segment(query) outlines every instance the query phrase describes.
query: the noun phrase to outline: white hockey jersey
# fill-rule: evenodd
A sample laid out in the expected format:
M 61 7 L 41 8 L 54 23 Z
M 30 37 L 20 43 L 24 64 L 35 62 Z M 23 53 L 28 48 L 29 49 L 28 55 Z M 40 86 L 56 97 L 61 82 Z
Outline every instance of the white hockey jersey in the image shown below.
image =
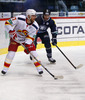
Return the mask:
M 21 43 L 25 43 L 29 44 L 33 43 L 31 42 L 34 41 L 36 34 L 39 28 L 39 27 L 36 21 L 34 21 L 32 25 L 28 25 L 26 22 L 26 16 L 22 15 L 19 15 L 15 17 L 10 19 L 9 20 L 5 22 L 5 28 L 8 33 L 10 30 L 15 30 L 17 34 L 17 38 Z

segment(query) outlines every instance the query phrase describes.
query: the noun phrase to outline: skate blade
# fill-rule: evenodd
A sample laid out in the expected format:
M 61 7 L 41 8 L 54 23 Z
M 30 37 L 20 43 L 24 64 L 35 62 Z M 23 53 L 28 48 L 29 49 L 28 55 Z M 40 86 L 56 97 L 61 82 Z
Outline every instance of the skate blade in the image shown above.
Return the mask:
M 54 76 L 54 79 L 61 79 L 65 78 L 61 75 L 62 76 Z
M 0 75 L 2 76 L 6 76 L 6 74 L 1 73 Z
M 76 69 L 78 69 L 84 66 L 82 65 L 84 64 L 81 64 L 77 66 Z

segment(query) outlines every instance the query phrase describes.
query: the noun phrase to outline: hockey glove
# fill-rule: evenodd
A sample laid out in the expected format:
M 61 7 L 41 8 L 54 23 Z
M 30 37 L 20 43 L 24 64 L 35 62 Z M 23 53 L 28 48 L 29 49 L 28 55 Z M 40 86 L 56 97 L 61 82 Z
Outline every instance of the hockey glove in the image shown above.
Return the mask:
M 52 34 L 52 45 L 56 45 L 57 43 L 57 35 L 56 34 Z
M 52 45 L 56 45 L 57 43 L 57 42 L 56 38 L 52 38 Z
M 34 43 L 30 44 L 25 44 L 26 49 L 24 51 L 27 55 L 28 53 L 29 55 L 30 51 L 35 51 L 36 49 Z
M 9 32 L 10 36 L 13 40 L 18 37 L 17 36 L 17 35 L 14 29 L 13 31 L 11 30 Z

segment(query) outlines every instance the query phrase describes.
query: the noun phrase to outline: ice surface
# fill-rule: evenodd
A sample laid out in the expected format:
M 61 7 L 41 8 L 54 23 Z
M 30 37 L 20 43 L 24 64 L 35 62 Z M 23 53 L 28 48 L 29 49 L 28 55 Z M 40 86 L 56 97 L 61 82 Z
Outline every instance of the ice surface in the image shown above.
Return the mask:
M 59 51 L 57 48 L 53 48 L 53 58 L 57 59 L 56 60 L 56 64 L 50 64 L 46 56 L 46 52 L 44 48 L 42 49 L 37 50 L 38 54 L 42 64 L 53 74 L 56 75 L 63 75 L 64 77 L 64 79 L 55 80 L 43 69 L 44 70 L 44 74 L 41 76 L 39 76 L 35 67 L 33 64 L 33 62 L 29 59 L 29 55 L 27 55 L 23 52 L 17 52 L 8 72 L 7 75 L 4 76 L 0 75 L 0 100 L 85 100 L 85 61 L 85 47 L 83 46 L 78 46 L 74 47 L 62 47 L 60 48 L 72 62 L 75 66 L 78 66 L 79 64 L 83 64 L 84 66 L 79 69 L 77 69 L 75 70 L 72 66 Z M 1 55 L 0 58 L 0 71 L 2 70 L 4 61 L 6 55 Z

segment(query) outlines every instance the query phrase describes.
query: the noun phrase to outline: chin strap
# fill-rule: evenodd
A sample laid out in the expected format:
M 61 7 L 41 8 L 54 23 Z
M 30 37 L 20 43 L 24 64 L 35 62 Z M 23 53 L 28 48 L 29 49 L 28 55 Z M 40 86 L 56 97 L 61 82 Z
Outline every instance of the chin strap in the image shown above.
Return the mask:
M 29 25 L 33 24 L 32 23 L 31 18 L 31 14 L 30 17 L 26 19 L 26 23 Z M 29 24 L 27 21 L 28 19 L 30 22 Z

